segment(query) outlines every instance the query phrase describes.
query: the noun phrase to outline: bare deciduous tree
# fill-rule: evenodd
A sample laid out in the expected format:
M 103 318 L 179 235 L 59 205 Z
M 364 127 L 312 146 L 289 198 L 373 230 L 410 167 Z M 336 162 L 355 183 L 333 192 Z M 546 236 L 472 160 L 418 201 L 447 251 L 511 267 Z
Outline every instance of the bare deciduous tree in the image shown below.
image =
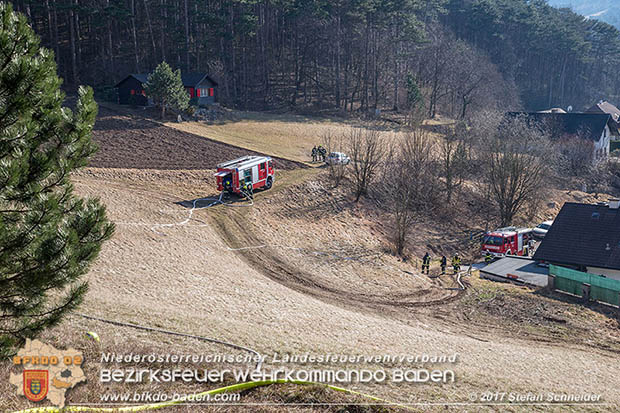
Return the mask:
M 439 114 L 451 115 L 454 119 L 464 119 L 473 113 L 488 107 L 515 110 L 519 108 L 520 102 L 517 86 L 510 76 L 504 76 L 490 58 L 476 46 L 458 38 L 449 30 L 439 25 L 430 25 L 428 29 L 428 43 L 417 52 L 420 64 L 416 79 L 424 91 L 427 117 L 434 118 Z
M 504 78 L 497 68 L 482 51 L 464 41 L 458 40 L 451 47 L 451 63 L 447 88 L 449 95 L 452 117 L 463 120 L 474 112 L 489 107 L 497 108 L 499 110 L 509 109 L 514 110 L 520 106 L 516 85 L 511 81 Z
M 587 176 L 592 170 L 594 166 L 594 155 L 595 147 L 592 141 L 580 136 L 559 138 L 556 145 L 559 155 L 559 161 L 560 171 L 568 174 L 572 176 Z
M 393 218 L 393 240 L 397 255 L 403 255 L 413 224 L 422 219 L 436 206 L 437 196 L 437 177 L 435 173 L 434 143 L 428 132 L 422 128 L 416 128 L 405 135 L 402 142 L 390 151 L 383 169 L 383 193 L 385 197 L 385 202 Z
M 383 141 L 380 135 L 376 129 L 351 128 L 348 134 L 348 150 L 351 161 L 351 174 L 355 188 L 354 192 L 355 198 L 355 202 L 359 201 L 360 197 L 367 194 L 369 186 L 374 182 L 377 176 L 379 168 L 382 163 L 387 152 Z
M 457 131 L 446 136 L 441 148 L 441 157 L 442 169 L 446 194 L 446 202 L 449 206 L 452 201 L 454 192 L 460 188 L 465 178 L 468 166 L 468 157 L 466 145 L 464 141 L 458 138 Z
M 408 238 L 410 234 L 411 228 L 415 221 L 415 214 L 413 202 L 412 186 L 409 177 L 409 165 L 404 161 L 404 157 L 400 154 L 395 156 L 391 156 L 384 169 L 384 181 L 389 183 L 383 189 L 385 192 L 388 209 L 392 216 L 393 225 L 392 240 L 394 244 L 396 254 L 403 256 Z
M 323 133 L 321 140 L 323 147 L 326 149 L 327 153 L 336 152 L 342 152 L 343 148 L 343 136 L 335 134 L 331 129 Z M 336 163 L 329 163 L 328 165 L 329 177 L 334 187 L 338 187 L 346 175 L 347 169 L 347 165 Z
M 540 192 L 544 190 L 544 184 L 549 172 L 550 160 L 553 156 L 549 138 L 539 129 L 528 126 L 523 119 L 504 119 L 484 154 L 490 201 L 497 206 L 502 226 L 510 225 L 518 214 L 527 210 L 531 213 L 535 205 L 540 199 Z
M 452 69 L 451 65 L 452 57 L 452 46 L 454 43 L 454 34 L 438 25 L 433 25 L 429 30 L 430 43 L 422 52 L 422 57 L 426 63 L 421 69 L 419 78 L 424 80 L 425 85 L 428 90 L 428 117 L 435 118 L 437 111 L 438 102 L 450 92 L 448 87 L 450 74 Z

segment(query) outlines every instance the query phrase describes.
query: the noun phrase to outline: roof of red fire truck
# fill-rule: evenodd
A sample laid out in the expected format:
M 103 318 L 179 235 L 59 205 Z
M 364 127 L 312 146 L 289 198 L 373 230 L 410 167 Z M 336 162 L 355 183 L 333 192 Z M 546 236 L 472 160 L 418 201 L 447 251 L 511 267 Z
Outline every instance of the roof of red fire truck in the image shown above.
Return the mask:
M 487 235 L 496 236 L 509 236 L 514 235 L 517 233 L 524 233 L 531 232 L 531 228 L 506 227 L 504 228 L 500 228 L 494 231 L 491 231 L 487 233 Z
M 246 156 L 218 164 L 217 167 L 219 169 L 243 169 L 247 167 L 253 166 L 259 163 L 272 160 L 270 156 Z

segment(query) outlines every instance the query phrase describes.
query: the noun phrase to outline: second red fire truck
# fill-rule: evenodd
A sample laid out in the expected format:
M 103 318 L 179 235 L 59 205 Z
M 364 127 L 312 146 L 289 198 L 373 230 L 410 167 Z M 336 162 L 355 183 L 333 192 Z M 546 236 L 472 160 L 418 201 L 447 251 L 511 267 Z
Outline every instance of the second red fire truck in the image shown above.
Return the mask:
M 520 256 L 527 255 L 529 250 L 529 242 L 532 238 L 532 228 L 527 228 L 508 227 L 498 229 L 494 231 L 487 232 L 483 238 L 481 251 L 484 256 L 489 251 L 493 256 L 500 257 L 508 255 L 516 255 Z

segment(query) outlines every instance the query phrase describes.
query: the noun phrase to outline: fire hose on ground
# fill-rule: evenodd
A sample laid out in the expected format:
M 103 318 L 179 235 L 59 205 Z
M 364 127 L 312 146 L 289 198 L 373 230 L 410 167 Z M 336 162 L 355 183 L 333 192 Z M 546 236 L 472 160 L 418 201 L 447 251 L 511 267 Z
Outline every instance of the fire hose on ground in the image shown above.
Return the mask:
M 192 201 L 192 207 L 189 211 L 188 217 L 183 221 L 175 223 L 163 224 L 157 224 L 152 226 L 151 230 L 161 235 L 165 235 L 154 228 L 168 227 L 181 226 L 185 225 L 192 219 L 194 211 L 198 209 L 204 209 L 212 207 L 219 204 L 230 207 L 252 207 L 254 204 L 253 198 L 247 193 L 242 191 L 243 195 L 251 202 L 248 204 L 240 205 L 236 205 L 231 202 L 224 202 L 223 199 L 225 192 L 221 191 L 218 198 L 209 197 L 201 198 L 196 199 Z M 198 207 L 197 203 L 201 201 L 214 201 L 209 204 L 205 206 Z

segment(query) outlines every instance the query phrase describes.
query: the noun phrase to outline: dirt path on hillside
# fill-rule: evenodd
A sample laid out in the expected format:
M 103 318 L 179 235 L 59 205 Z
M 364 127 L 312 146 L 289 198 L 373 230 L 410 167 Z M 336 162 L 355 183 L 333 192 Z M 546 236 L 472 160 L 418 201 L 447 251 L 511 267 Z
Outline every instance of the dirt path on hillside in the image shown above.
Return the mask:
M 459 298 L 463 291 L 459 290 L 456 282 L 448 276 L 433 279 L 418 273 L 417 269 L 385 253 L 381 239 L 370 236 L 371 230 L 365 220 L 350 213 L 350 202 L 340 193 L 330 193 L 317 181 L 310 179 L 300 184 L 291 185 L 274 192 L 258 193 L 254 209 L 221 208 L 211 211 L 209 221 L 218 232 L 224 241 L 241 259 L 263 275 L 291 289 L 338 306 L 359 310 L 364 309 L 380 314 L 411 313 L 411 309 L 448 303 Z
M 239 257 L 262 274 L 283 285 L 294 290 L 328 302 L 332 304 L 358 309 L 363 308 L 379 310 L 379 313 L 389 313 L 395 308 L 403 309 L 441 304 L 458 298 L 462 291 L 454 289 L 445 289 L 436 281 L 430 281 L 429 285 L 410 293 L 403 293 L 393 292 L 385 294 L 376 294 L 359 292 L 352 289 L 336 288 L 320 280 L 311 272 L 302 270 L 292 262 L 282 258 L 279 253 L 288 246 L 277 245 L 273 246 L 261 244 L 265 238 L 257 235 L 248 230 L 248 222 L 240 211 L 220 210 L 212 222 L 227 245 L 241 245 L 260 246 L 256 248 L 240 248 L 235 251 Z M 306 256 L 320 253 L 327 255 L 323 251 L 306 250 L 299 248 Z M 340 259 L 354 261 L 355 257 L 347 256 Z M 371 261 L 359 258 L 360 262 L 365 263 Z
M 214 169 L 217 164 L 226 160 L 247 155 L 259 155 L 259 153 L 218 142 L 196 135 L 164 126 L 152 120 L 124 115 L 104 107 L 100 107 L 98 116 L 93 131 L 93 138 L 100 148 L 91 160 L 90 166 L 98 168 L 125 168 L 175 170 L 195 170 Z M 300 163 L 280 158 L 275 158 L 278 169 L 292 169 L 308 167 Z

